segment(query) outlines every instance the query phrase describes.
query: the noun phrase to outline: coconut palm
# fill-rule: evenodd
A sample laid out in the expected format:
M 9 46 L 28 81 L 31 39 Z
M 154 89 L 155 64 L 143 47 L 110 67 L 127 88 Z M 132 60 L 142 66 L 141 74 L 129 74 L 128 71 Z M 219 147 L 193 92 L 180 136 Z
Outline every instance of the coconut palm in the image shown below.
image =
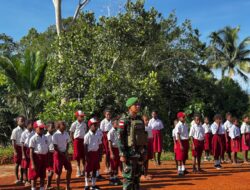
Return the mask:
M 45 71 L 48 63 L 42 61 L 41 57 L 39 52 L 33 53 L 35 52 L 26 52 L 23 57 L 19 59 L 15 58 L 11 59 L 0 55 L 0 71 L 5 75 L 9 82 L 9 92 L 6 96 L 9 101 L 9 104 L 12 104 L 17 110 L 23 114 L 28 118 L 32 119 L 35 117 L 35 113 L 37 108 L 41 102 L 40 94 L 43 89 L 43 84 L 45 76 Z
M 250 43 L 250 37 L 245 38 L 243 41 L 239 42 L 239 33 L 240 29 L 239 27 L 233 28 L 229 27 L 225 27 L 225 28 L 216 32 L 211 33 L 210 37 L 211 41 L 210 40 L 211 46 L 211 56 L 209 57 L 208 64 L 211 68 L 222 69 L 222 78 L 226 77 L 225 76 L 225 71 L 227 74 L 231 79 L 235 74 L 239 74 L 245 81 L 249 80 L 247 75 L 250 71 L 250 49 L 247 47 Z

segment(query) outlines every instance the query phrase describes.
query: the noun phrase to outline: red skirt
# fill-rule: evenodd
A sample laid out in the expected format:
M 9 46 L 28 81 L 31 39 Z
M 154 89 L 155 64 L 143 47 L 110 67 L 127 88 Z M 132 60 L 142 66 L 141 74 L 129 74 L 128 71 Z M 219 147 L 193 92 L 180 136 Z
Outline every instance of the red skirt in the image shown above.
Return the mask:
M 231 139 L 229 135 L 228 136 L 228 131 L 227 134 L 228 142 L 226 142 L 226 152 L 229 153 L 231 152 Z
M 211 151 L 212 149 L 212 136 L 213 138 L 212 133 L 206 133 L 205 135 L 205 139 L 204 150 L 207 151 Z
M 29 179 L 32 180 L 36 180 L 37 178 L 44 179 L 45 179 L 46 175 L 47 158 L 47 154 L 43 155 L 42 154 L 38 154 L 34 153 L 33 156 L 34 161 L 36 169 L 32 169 L 32 164 L 30 161 L 29 175 Z
M 184 161 L 188 159 L 189 142 L 188 140 L 187 140 L 181 140 L 183 146 L 183 150 L 182 151 L 180 145 L 179 141 L 176 141 L 176 160 L 179 161 Z
M 221 152 L 221 157 L 224 158 L 224 155 L 226 151 L 226 141 L 225 134 L 220 134 L 221 138 L 222 149 Z
M 103 154 L 106 154 L 108 157 L 109 153 L 109 147 L 107 135 L 108 132 L 103 132 L 103 136 L 102 140 L 103 144 Z
M 26 169 L 28 169 L 30 164 L 30 148 L 26 147 L 24 147 L 24 151 L 25 157 L 27 159 L 22 159 L 21 164 L 21 168 Z
M 218 160 L 220 155 L 222 158 L 222 154 L 224 154 L 223 150 L 223 146 L 222 137 L 221 135 L 215 134 L 214 136 L 213 134 L 212 143 L 212 153 L 214 157 L 215 160 Z
M 55 153 L 51 152 L 48 152 L 47 156 L 47 160 L 48 160 L 46 169 L 50 171 L 54 169 L 54 163 L 53 154 Z
M 71 163 L 63 153 L 58 153 L 56 150 L 53 155 L 54 163 L 54 171 L 57 175 L 61 175 L 62 171 L 63 166 L 66 170 L 71 171 L 72 171 L 72 167 Z
M 240 152 L 241 150 L 241 138 L 239 137 L 235 137 L 237 138 L 231 139 L 231 143 L 230 141 L 231 145 L 231 151 L 234 152 Z
M 246 142 L 246 146 L 244 143 L 244 138 L 242 135 L 242 150 L 245 151 L 246 151 L 250 150 L 250 133 L 245 133 Z
M 120 166 L 120 162 L 119 149 L 118 148 L 114 148 L 113 146 L 112 150 L 115 158 L 114 159 L 110 159 L 111 170 L 116 171 L 118 171 L 118 167 Z
M 96 171 L 100 169 L 99 158 L 99 152 L 97 151 L 91 151 L 87 153 L 87 158 L 85 166 L 85 171 L 87 172 L 91 172 Z
M 83 159 L 85 159 L 84 149 L 84 145 L 83 143 L 84 139 L 78 138 L 76 138 L 75 140 L 74 138 L 73 147 L 74 150 L 73 159 L 79 161 L 81 159 L 85 160 Z
M 148 151 L 148 157 L 147 158 L 148 160 L 153 159 L 153 138 L 148 138 L 148 148 L 147 153 Z
M 163 139 L 162 138 L 161 130 L 152 130 L 153 138 L 153 150 L 154 154 L 156 152 L 162 152 Z
M 20 165 L 22 161 L 22 150 L 21 146 L 17 145 L 16 144 L 15 149 L 17 154 L 15 155 L 14 155 L 13 159 L 14 163 L 19 164 Z
M 195 148 L 196 149 L 192 149 L 192 156 L 194 157 L 201 158 L 204 148 L 204 140 L 200 140 L 202 141 L 195 139 L 193 139 L 194 144 Z

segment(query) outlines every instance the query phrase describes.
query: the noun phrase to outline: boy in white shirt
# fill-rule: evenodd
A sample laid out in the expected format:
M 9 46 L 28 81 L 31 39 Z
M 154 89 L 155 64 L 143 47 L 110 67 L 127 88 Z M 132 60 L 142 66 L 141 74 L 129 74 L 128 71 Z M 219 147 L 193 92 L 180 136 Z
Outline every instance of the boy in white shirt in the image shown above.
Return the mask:
M 233 164 L 237 164 L 237 152 L 240 152 L 241 150 L 241 145 L 240 128 L 239 129 L 238 125 L 239 124 L 237 118 L 232 118 L 232 120 L 231 120 L 233 125 L 230 127 L 229 132 L 229 136 L 231 140 L 231 148 L 233 155 Z
M 212 150 L 212 134 L 211 127 L 209 123 L 209 119 L 210 118 L 206 117 L 204 119 L 204 124 L 201 126 L 204 128 L 205 134 L 205 142 L 204 146 L 205 154 L 204 161 L 209 161 L 210 159 L 210 157 L 209 157 Z
M 249 122 L 249 117 L 248 115 L 244 115 L 243 118 L 243 122 L 241 126 L 242 142 L 242 149 L 244 156 L 244 163 L 248 164 L 249 163 L 248 160 L 248 152 L 250 149 L 250 125 L 248 124 Z
M 227 151 L 228 158 L 230 162 L 232 161 L 231 156 L 231 139 L 229 135 L 230 128 L 231 128 L 233 124 L 232 123 L 232 114 L 228 112 L 227 114 L 226 112 L 226 121 L 223 125 L 225 130 L 226 148 L 226 153 Z

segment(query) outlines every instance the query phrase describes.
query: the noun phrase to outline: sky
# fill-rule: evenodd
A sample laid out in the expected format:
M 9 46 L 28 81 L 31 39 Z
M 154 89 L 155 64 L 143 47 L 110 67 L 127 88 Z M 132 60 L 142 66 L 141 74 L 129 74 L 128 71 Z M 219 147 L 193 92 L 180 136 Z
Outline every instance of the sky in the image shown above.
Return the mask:
M 201 40 L 207 42 L 209 41 L 208 37 L 210 33 L 229 25 L 233 27 L 240 26 L 241 29 L 240 34 L 240 40 L 250 35 L 250 0 L 145 0 L 146 8 L 154 7 L 166 17 L 174 10 L 178 18 L 178 22 L 180 23 L 187 19 L 191 20 L 193 27 L 199 29 L 201 34 Z M 32 27 L 36 28 L 40 32 L 45 31 L 48 26 L 55 24 L 54 8 L 53 5 L 52 0 L 0 0 L 0 33 L 5 33 L 14 38 L 17 42 L 23 36 L 27 34 L 28 30 Z M 85 10 L 91 11 L 95 13 L 97 17 L 104 15 L 107 16 L 112 16 L 122 11 L 126 0 L 91 0 L 89 4 L 86 6 Z M 62 0 L 62 16 L 64 17 L 73 16 L 78 0 Z M 250 91 L 249 87 L 250 83 L 245 83 L 236 77 L 236 78 L 244 89 Z M 215 71 L 216 76 L 219 77 L 221 72 Z

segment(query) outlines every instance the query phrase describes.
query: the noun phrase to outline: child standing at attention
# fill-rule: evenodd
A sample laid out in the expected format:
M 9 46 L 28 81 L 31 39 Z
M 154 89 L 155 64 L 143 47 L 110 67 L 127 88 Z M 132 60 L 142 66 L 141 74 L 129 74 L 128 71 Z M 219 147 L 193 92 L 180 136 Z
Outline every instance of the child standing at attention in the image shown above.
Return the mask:
M 250 149 L 250 127 L 248 123 L 249 123 L 249 117 L 248 115 L 244 115 L 243 118 L 243 122 L 241 126 L 242 142 L 242 149 L 244 156 L 244 163 L 248 164 L 249 163 L 248 160 L 248 152 Z
M 200 165 L 201 163 L 201 159 L 202 153 L 204 149 L 204 141 L 205 131 L 203 127 L 201 126 L 200 121 L 200 117 L 199 115 L 195 115 L 194 118 L 194 123 L 191 127 L 189 135 L 191 137 L 192 147 L 193 165 L 193 171 L 194 173 L 198 172 L 198 173 L 202 172 Z M 198 170 L 197 171 L 196 164 L 196 159 L 197 161 Z
M 66 129 L 66 124 L 62 121 L 58 121 L 57 123 L 56 121 L 56 126 L 57 130 L 52 137 L 52 141 L 54 146 L 54 171 L 56 175 L 57 190 L 61 189 L 60 188 L 60 181 L 63 165 L 66 170 L 67 170 L 66 177 L 66 181 L 67 185 L 66 190 L 69 190 L 70 188 L 70 183 L 72 170 L 72 166 L 70 161 L 68 157 L 68 150 L 69 146 L 70 138 L 69 134 L 65 131 Z
M 77 166 L 76 177 L 80 177 L 80 176 L 84 175 L 84 166 L 85 162 L 84 147 L 84 138 L 85 134 L 87 131 L 87 127 L 84 121 L 83 122 L 85 114 L 81 111 L 80 110 L 74 113 L 77 119 L 71 126 L 70 129 L 70 133 L 71 139 L 73 143 L 73 147 L 74 151 L 73 159 L 77 161 Z M 81 160 L 82 160 L 83 168 L 82 172 L 81 173 L 80 164 Z
M 97 190 L 101 189 L 97 186 L 96 185 L 96 171 L 99 170 L 100 166 L 99 165 L 99 152 L 98 154 L 99 146 L 99 135 L 96 133 L 98 128 L 99 122 L 96 118 L 91 118 L 88 123 L 89 128 L 90 128 L 87 134 L 85 135 L 84 139 L 85 151 L 86 149 L 85 156 L 86 157 L 85 159 L 86 163 L 85 168 L 85 190 L 89 190 L 88 179 L 90 177 L 90 173 L 92 173 L 92 190 Z
M 188 132 L 188 128 L 185 122 L 185 113 L 183 112 L 179 112 L 177 115 L 177 117 L 179 121 L 175 127 L 175 131 L 176 143 L 176 159 L 178 162 L 178 175 L 183 175 L 187 173 L 188 173 L 185 168 L 185 163 L 188 158 L 189 143 Z
M 48 158 L 47 170 L 48 170 L 47 186 L 47 190 L 52 189 L 54 188 L 52 187 L 51 186 L 51 182 L 53 177 L 54 171 L 53 172 L 54 168 L 54 162 L 53 158 L 54 150 L 54 146 L 52 141 L 52 137 L 55 131 L 55 127 L 54 122 L 49 122 L 47 125 L 47 129 L 48 131 L 46 135 L 45 135 L 47 138 L 49 147 Z
M 29 176 L 31 180 L 31 190 L 35 190 L 36 188 L 36 182 L 37 178 L 40 178 L 40 190 L 44 190 L 44 181 L 46 176 L 47 156 L 48 151 L 49 147 L 47 139 L 44 134 L 44 130 L 45 126 L 40 119 L 34 123 L 34 127 L 36 132 L 31 138 L 29 143 L 30 153 L 30 163 Z
M 205 134 L 205 142 L 204 146 L 205 154 L 204 161 L 209 161 L 210 159 L 210 153 L 212 149 L 212 134 L 211 127 L 209 123 L 209 119 L 210 118 L 206 117 L 204 119 L 204 124 L 201 126 L 204 128 Z
M 21 184 L 23 180 L 23 169 L 20 170 L 20 179 L 19 176 L 19 166 L 21 165 L 22 157 L 22 149 L 21 136 L 24 130 L 25 124 L 25 117 L 23 116 L 19 116 L 17 119 L 17 124 L 18 126 L 12 131 L 11 138 L 13 148 L 14 152 L 14 156 L 15 170 L 15 175 L 16 179 L 15 184 Z
M 120 159 L 118 145 L 117 147 L 118 141 L 118 137 L 117 128 L 119 125 L 117 118 L 112 121 L 112 128 L 108 133 L 107 137 L 109 142 L 110 156 L 111 171 L 110 176 L 110 184 L 113 185 L 121 185 L 121 183 L 118 177 L 118 171 L 120 164 Z
M 231 128 L 233 124 L 232 123 L 232 117 L 231 113 L 227 112 L 229 113 L 226 113 L 226 121 L 223 125 L 225 130 L 225 134 L 226 146 L 226 150 L 228 157 L 228 158 L 230 162 L 232 161 L 231 156 L 231 139 L 229 135 L 230 128 Z
M 231 142 L 230 141 L 231 145 L 231 149 L 233 154 L 232 160 L 233 158 L 233 164 L 237 164 L 237 152 L 240 152 L 241 150 L 241 143 L 240 130 L 238 126 L 239 123 L 238 122 L 237 118 L 232 118 L 232 125 L 229 130 L 229 135 Z
M 213 154 L 215 163 L 214 166 L 216 169 L 220 169 L 222 168 L 221 163 L 220 161 L 223 156 L 224 153 L 223 148 L 224 145 L 223 144 L 222 135 L 219 135 L 223 133 L 224 129 L 221 123 L 222 122 L 222 118 L 221 115 L 217 114 L 214 117 L 214 122 L 211 126 L 212 134 L 213 134 L 212 145 L 213 146 L 212 149 Z
M 30 139 L 35 133 L 33 129 L 33 122 L 31 121 L 27 121 L 27 127 L 24 132 L 23 132 L 21 136 L 22 150 L 22 157 L 21 168 L 23 169 L 23 173 L 25 180 L 25 186 L 29 186 L 30 184 L 28 177 L 28 170 L 30 163 L 30 154 L 29 143 Z

